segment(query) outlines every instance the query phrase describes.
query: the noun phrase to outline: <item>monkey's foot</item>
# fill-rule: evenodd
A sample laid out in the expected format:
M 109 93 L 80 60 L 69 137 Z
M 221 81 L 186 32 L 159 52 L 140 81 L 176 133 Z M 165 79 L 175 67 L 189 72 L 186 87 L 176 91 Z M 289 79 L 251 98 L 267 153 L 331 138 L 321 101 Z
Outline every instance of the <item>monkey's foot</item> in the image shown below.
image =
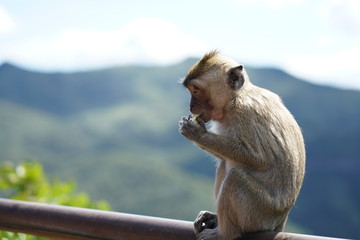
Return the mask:
M 212 229 L 216 228 L 218 224 L 217 219 L 217 215 L 211 212 L 207 211 L 201 211 L 197 217 L 194 222 L 194 230 L 196 235 L 197 235 L 202 232 L 206 229 Z
M 218 240 L 219 238 L 219 237 L 218 233 L 217 228 L 213 228 L 215 229 L 205 229 L 200 233 L 196 235 L 197 239 L 200 240 Z

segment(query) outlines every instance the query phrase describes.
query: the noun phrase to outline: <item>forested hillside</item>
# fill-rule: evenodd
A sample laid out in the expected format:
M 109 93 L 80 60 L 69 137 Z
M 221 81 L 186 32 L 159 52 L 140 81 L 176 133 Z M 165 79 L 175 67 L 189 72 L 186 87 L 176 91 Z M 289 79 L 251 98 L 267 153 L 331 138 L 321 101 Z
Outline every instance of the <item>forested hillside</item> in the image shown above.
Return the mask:
M 178 122 L 181 116 L 188 114 L 188 94 L 178 82 L 195 60 L 190 59 L 176 65 L 157 67 L 125 66 L 89 72 L 65 73 L 42 73 L 25 70 L 10 64 L 3 64 L 0 69 L 0 161 L 20 162 L 29 158 L 37 159 L 42 162 L 47 173 L 57 175 L 61 180 L 73 179 L 77 181 L 80 189 L 89 192 L 94 199 L 106 199 L 114 210 L 150 215 L 192 220 L 200 209 L 214 209 L 212 193 L 214 166 L 211 156 L 207 155 L 178 134 Z M 255 84 L 270 89 L 280 95 L 303 129 L 307 150 L 307 169 L 304 186 L 298 201 L 291 214 L 290 221 L 300 226 L 309 233 L 346 238 L 360 238 L 360 193 L 358 185 L 360 178 L 360 92 L 315 85 L 293 77 L 279 69 L 261 68 L 248 68 L 249 76 Z

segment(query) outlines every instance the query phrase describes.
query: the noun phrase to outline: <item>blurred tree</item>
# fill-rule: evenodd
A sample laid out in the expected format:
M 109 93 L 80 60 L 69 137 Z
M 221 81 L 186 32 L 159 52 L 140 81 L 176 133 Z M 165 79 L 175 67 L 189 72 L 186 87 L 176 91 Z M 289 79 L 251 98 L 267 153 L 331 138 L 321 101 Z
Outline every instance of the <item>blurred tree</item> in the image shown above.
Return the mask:
M 80 193 L 76 192 L 76 184 L 73 182 L 60 182 L 56 177 L 50 182 L 44 173 L 42 165 L 40 163 L 33 161 L 27 161 L 16 165 L 10 162 L 0 163 L 0 197 L 18 200 L 38 202 L 62 205 L 78 207 L 89 208 L 104 210 L 110 210 L 108 203 L 104 201 L 92 201 L 86 193 Z M 47 239 L 24 234 L 0 231 L 0 240 L 44 240 Z

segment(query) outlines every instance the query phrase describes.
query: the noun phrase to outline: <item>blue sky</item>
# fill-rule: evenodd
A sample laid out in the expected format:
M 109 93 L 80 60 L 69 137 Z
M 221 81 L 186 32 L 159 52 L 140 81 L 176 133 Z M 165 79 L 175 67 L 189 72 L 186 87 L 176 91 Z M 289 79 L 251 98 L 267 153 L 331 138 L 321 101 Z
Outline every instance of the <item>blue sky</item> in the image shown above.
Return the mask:
M 270 66 L 279 67 L 294 75 L 320 83 L 348 88 L 360 88 L 360 1 L 356 0 L 241 0 L 203 1 L 185 0 L 181 1 L 109 0 L 0 0 L 0 63 L 7 61 L 29 68 L 42 71 L 73 71 L 94 69 L 125 64 L 168 64 L 175 63 L 191 56 L 200 57 L 207 51 L 215 48 L 242 63 L 251 66 Z

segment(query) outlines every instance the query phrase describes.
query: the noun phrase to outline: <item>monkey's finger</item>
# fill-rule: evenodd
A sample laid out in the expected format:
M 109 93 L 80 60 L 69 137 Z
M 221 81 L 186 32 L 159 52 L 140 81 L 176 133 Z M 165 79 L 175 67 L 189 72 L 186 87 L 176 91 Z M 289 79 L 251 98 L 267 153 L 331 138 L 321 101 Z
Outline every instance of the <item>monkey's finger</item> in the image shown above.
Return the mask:
M 198 217 L 202 222 L 206 222 L 213 221 L 217 222 L 217 215 L 211 212 L 207 211 L 201 211 Z
M 187 121 L 180 121 L 179 126 L 179 130 L 180 134 L 186 137 L 188 137 L 189 133 L 189 129 L 188 127 L 189 121 L 185 120 Z
M 200 126 L 205 128 L 205 122 L 199 117 L 197 117 L 196 120 Z
M 203 222 L 198 220 L 197 218 L 194 222 L 194 228 L 195 234 L 198 234 L 202 232 L 205 228 L 205 226 Z
M 218 237 L 217 230 L 213 229 L 204 229 L 202 232 L 197 235 L 197 239 L 207 240 L 208 239 L 218 239 Z
M 184 125 L 188 120 L 187 117 L 183 116 L 180 121 L 179 124 L 180 127 Z
M 218 224 L 217 219 L 218 218 L 212 218 L 210 219 L 206 222 L 204 224 L 204 228 L 211 229 L 212 229 L 216 228 Z
M 189 118 L 185 116 L 184 115 L 181 119 L 181 120 L 186 122 L 187 120 L 188 122 Z

